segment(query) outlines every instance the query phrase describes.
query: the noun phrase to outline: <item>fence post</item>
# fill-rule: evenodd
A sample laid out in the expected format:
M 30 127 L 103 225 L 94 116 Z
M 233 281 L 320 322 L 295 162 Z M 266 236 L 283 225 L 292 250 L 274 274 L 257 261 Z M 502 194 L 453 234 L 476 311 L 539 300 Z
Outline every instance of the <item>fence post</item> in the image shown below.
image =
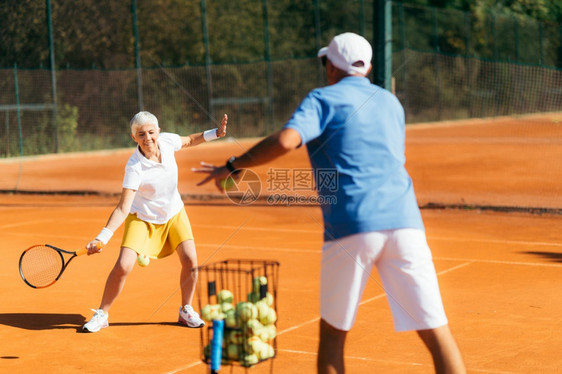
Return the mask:
M 438 115 L 437 120 L 442 120 L 442 103 L 441 80 L 440 58 L 439 54 L 440 50 L 438 40 L 438 30 L 437 11 L 435 7 L 432 7 L 432 22 L 433 34 L 434 54 L 435 52 L 434 59 L 435 64 L 436 84 L 437 107 Z
M 545 22 L 541 21 L 539 23 L 539 49 L 540 47 L 539 54 L 539 64 L 542 65 L 544 60 L 544 23 Z
M 212 123 L 214 120 L 213 95 L 212 85 L 211 64 L 211 60 L 209 48 L 209 42 L 207 20 L 206 4 L 206 0 L 201 0 L 201 15 L 204 47 L 205 59 L 206 78 L 208 95 L 208 108 L 209 118 Z
M 469 87 L 469 95 L 473 96 L 472 95 L 473 89 L 472 70 L 473 61 L 471 57 L 471 50 L 472 46 L 471 37 L 471 29 L 472 31 L 471 22 L 471 17 L 469 12 L 464 12 L 465 20 L 465 30 L 466 34 L 465 41 L 465 58 L 467 67 L 466 72 L 466 81 Z M 474 113 L 474 100 L 470 97 L 468 106 L 469 116 L 472 117 Z
M 316 46 L 315 53 L 322 47 L 321 34 L 320 15 L 319 4 L 319 0 L 314 0 L 314 6 L 315 36 Z M 317 77 L 317 85 L 320 86 L 322 85 L 323 79 L 325 72 L 324 68 L 321 66 L 320 61 L 317 61 L 317 66 L 319 66 Z M 320 59 L 315 59 L 318 60 Z
M 264 55 L 266 61 L 267 71 L 266 77 L 267 83 L 267 118 L 266 118 L 269 122 L 269 126 L 264 126 L 267 133 L 267 128 L 271 125 L 271 132 L 274 128 L 273 117 L 273 80 L 271 63 L 270 44 L 269 24 L 268 19 L 268 7 L 267 0 L 262 0 L 263 21 L 264 33 Z
M 401 70 L 402 79 L 403 101 L 405 106 L 407 107 L 408 101 L 408 69 L 406 55 L 407 51 L 406 38 L 406 24 L 405 19 L 404 8 L 403 3 L 398 3 L 398 12 L 400 39 L 400 46 L 402 57 L 402 64 L 396 73 L 397 73 Z M 397 95 L 397 89 L 395 93 Z
M 392 12 L 392 3 L 388 0 L 374 0 L 374 26 L 373 35 L 374 41 L 373 52 L 375 59 L 373 66 L 374 83 L 391 91 L 392 61 L 392 26 L 391 22 Z
M 52 118 L 54 129 L 54 152 L 58 154 L 59 146 L 58 137 L 59 133 L 57 117 L 57 92 L 56 73 L 55 60 L 54 41 L 53 36 L 52 17 L 51 2 L 50 0 L 46 0 L 46 7 L 48 31 L 50 62 L 51 79 L 52 99 L 53 103 Z M 19 111 L 18 113 L 18 121 L 19 119 Z
M 359 19 L 360 25 L 359 23 L 360 33 L 362 35 L 366 35 L 365 23 L 365 7 L 364 0 L 359 0 L 360 14 L 360 21 Z
M 516 61 L 519 65 L 520 61 L 520 40 L 519 31 L 520 27 L 519 26 L 519 22 L 518 18 L 515 17 L 513 18 L 514 22 L 514 27 L 515 43 L 515 47 Z
M 144 110 L 143 96 L 142 79 L 142 67 L 140 53 L 138 25 L 137 8 L 136 0 L 131 0 L 131 8 L 133 28 L 134 41 L 135 57 L 135 62 L 137 77 L 137 88 L 139 111 Z
M 20 104 L 19 89 L 17 64 L 14 64 L 14 82 L 15 88 L 16 104 L 16 108 L 18 128 L 19 144 L 19 148 L 20 156 L 23 156 L 23 139 L 21 119 Z

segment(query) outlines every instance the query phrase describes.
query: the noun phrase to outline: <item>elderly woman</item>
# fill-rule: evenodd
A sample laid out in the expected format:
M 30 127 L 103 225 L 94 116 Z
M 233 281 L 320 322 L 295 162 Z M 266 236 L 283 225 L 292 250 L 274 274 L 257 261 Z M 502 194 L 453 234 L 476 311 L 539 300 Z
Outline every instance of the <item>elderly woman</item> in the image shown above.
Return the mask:
M 198 328 L 204 326 L 204 322 L 194 310 L 191 305 L 195 288 L 197 275 L 193 269 L 197 267 L 197 255 L 190 223 L 178 190 L 178 169 L 174 154 L 181 149 L 226 136 L 227 115 L 224 115 L 218 128 L 183 137 L 176 134 L 160 132 L 157 118 L 150 112 L 143 111 L 136 114 L 130 122 L 132 139 L 137 143 L 137 148 L 126 164 L 120 200 L 108 219 L 107 223 L 95 239 L 89 242 L 86 246 L 89 255 L 101 252 L 101 248 L 109 241 L 115 231 L 125 222 L 124 233 L 119 256 L 107 279 L 101 302 L 90 321 L 83 326 L 83 331 L 96 332 L 108 326 L 108 311 L 122 290 L 126 279 L 133 268 L 138 257 L 156 259 L 168 256 L 174 252 L 178 254 L 181 265 L 180 283 L 182 303 L 179 312 L 178 323 L 187 327 Z

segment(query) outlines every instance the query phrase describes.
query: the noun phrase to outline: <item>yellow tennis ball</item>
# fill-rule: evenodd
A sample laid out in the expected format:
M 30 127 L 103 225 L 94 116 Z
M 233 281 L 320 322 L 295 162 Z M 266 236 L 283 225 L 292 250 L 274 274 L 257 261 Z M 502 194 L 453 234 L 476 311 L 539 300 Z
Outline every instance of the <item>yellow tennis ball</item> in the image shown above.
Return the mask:
M 255 303 L 259 301 L 259 294 L 253 293 L 255 292 L 249 292 L 247 296 L 247 301 L 251 303 Z
M 224 289 L 223 288 L 217 295 L 217 296 L 219 303 L 232 303 L 234 298 L 233 295 L 233 294 L 230 290 Z
M 258 276 L 260 277 L 255 277 L 253 280 L 253 292 L 257 294 L 261 293 L 260 292 L 260 289 L 262 285 L 267 285 L 267 278 L 264 276 Z
M 221 188 L 224 190 L 228 190 L 232 189 L 235 185 L 235 182 L 233 178 L 229 176 L 227 178 L 220 181 Z
M 266 300 L 264 299 L 261 300 L 255 303 L 258 313 L 257 319 L 261 320 L 264 319 L 269 312 L 270 307 L 268 305 Z
M 271 341 L 271 340 L 275 339 L 277 331 L 275 325 L 271 324 L 266 326 L 265 326 L 260 330 L 259 335 L 260 339 L 265 342 Z
M 274 300 L 273 295 L 269 292 L 267 292 L 266 295 L 267 296 L 263 299 L 261 300 L 265 300 L 268 306 L 273 306 L 273 302 Z
M 258 364 L 258 358 L 256 354 L 247 354 L 249 355 L 245 355 L 242 359 L 242 366 L 247 367 L 255 365 L 257 362 Z
M 233 311 L 234 313 L 235 308 L 233 304 L 228 302 L 224 302 L 220 304 L 221 308 L 221 311 L 226 314 L 227 313 L 230 311 Z
M 238 303 L 236 308 L 239 318 L 242 322 L 246 322 L 257 317 L 257 309 L 254 304 L 247 302 L 242 302 Z
M 269 308 L 268 312 L 264 317 L 260 319 L 260 322 L 264 325 L 270 325 L 276 322 L 277 318 L 277 316 L 276 312 L 273 308 Z
M 274 347 L 268 344 L 264 344 L 261 351 L 260 352 L 260 357 L 262 360 L 274 357 L 275 356 L 275 352 Z
M 144 267 L 148 266 L 150 262 L 150 258 L 148 256 L 144 255 L 138 255 L 137 260 L 138 265 L 142 267 Z
M 235 309 L 231 309 L 225 312 L 225 323 L 228 328 L 232 328 L 233 329 L 238 328 L 240 327 L 240 323 L 237 317 Z
M 239 345 L 230 343 L 227 347 L 227 357 L 232 360 L 238 360 L 239 358 L 240 352 Z

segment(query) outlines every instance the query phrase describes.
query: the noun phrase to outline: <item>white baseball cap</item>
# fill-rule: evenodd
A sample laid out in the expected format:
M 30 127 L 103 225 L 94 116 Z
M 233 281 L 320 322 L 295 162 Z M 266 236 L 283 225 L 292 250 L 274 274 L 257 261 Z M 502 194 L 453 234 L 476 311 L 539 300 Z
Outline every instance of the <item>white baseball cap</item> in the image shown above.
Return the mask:
M 347 32 L 336 36 L 332 39 L 328 46 L 321 48 L 318 52 L 318 58 L 326 56 L 333 65 L 349 74 L 356 74 L 367 75 L 371 66 L 372 48 L 369 42 L 363 37 L 355 33 Z

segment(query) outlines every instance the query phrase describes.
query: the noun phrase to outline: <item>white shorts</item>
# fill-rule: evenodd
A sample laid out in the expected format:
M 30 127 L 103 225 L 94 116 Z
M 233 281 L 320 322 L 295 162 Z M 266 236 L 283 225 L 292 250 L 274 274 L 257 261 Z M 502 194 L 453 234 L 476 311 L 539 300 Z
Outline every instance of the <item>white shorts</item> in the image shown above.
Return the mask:
M 354 323 L 363 292 L 370 275 L 373 265 L 377 267 L 391 310 L 396 331 L 420 330 L 437 328 L 448 323 L 443 307 L 436 274 L 431 253 L 427 243 L 424 231 L 416 229 L 397 229 L 351 235 L 337 240 L 326 242 L 323 246 L 321 278 L 321 317 L 335 328 L 346 331 L 350 330 Z

